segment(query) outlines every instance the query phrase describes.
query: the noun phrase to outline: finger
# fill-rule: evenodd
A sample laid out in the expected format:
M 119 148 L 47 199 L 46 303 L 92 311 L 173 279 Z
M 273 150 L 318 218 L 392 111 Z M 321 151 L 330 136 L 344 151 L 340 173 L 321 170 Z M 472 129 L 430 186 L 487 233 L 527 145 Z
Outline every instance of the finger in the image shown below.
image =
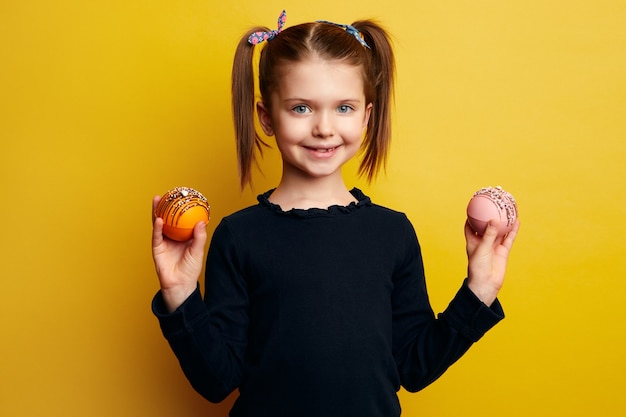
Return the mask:
M 199 221 L 194 227 L 193 234 L 193 239 L 192 244 L 190 249 L 194 257 L 200 258 L 204 256 L 204 249 L 207 239 L 207 233 L 206 229 L 207 223 L 203 221 Z
M 509 250 L 510 250 L 517 236 L 520 225 L 520 223 L 519 219 L 516 219 L 513 228 L 507 235 L 503 241 L 502 244 L 504 246 Z
M 152 223 L 154 223 L 156 216 L 156 210 L 159 203 L 161 199 L 161 196 L 157 196 L 154 196 L 152 202 L 152 213 L 151 211 L 152 219 Z
M 498 222 L 495 220 L 490 220 L 487 225 L 485 232 L 483 234 L 482 244 L 483 244 L 487 247 L 492 248 L 494 245 L 498 236 Z
M 472 228 L 469 222 L 469 220 L 466 220 L 464 227 L 464 231 L 466 239 L 470 239 L 470 238 L 475 236 L 476 234 L 476 233 Z
M 159 246 L 163 243 L 164 240 L 163 235 L 163 220 L 160 218 L 156 218 L 153 225 L 152 242 L 152 247 L 155 248 Z
M 476 247 L 480 241 L 481 237 L 473 230 L 468 220 L 466 220 L 464 228 L 464 232 L 466 243 L 466 251 L 468 255 L 469 255 L 475 251 Z

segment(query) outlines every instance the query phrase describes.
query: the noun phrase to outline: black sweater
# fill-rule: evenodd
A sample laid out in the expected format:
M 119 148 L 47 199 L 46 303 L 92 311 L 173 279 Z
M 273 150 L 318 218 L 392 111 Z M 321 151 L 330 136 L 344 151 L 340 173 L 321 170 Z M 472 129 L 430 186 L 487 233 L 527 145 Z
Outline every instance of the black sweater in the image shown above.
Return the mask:
M 160 293 L 153 299 L 153 312 L 158 317 L 163 332 L 193 387 L 209 401 L 219 402 L 238 387 L 240 394 L 231 411 L 231 417 L 347 417 L 391 417 L 401 415 L 397 392 L 402 384 L 409 391 L 420 390 L 435 380 L 490 328 L 505 316 L 498 301 L 489 308 L 478 300 L 464 283 L 446 310 L 436 318 L 428 300 L 420 248 L 413 228 L 405 215 L 374 204 L 357 188 L 351 193 L 360 201 L 347 206 L 333 206 L 328 209 L 292 210 L 285 212 L 268 200 L 271 191 L 259 196 L 259 204 L 225 217 L 215 230 L 207 258 L 204 303 L 198 289 L 173 314 L 167 314 Z

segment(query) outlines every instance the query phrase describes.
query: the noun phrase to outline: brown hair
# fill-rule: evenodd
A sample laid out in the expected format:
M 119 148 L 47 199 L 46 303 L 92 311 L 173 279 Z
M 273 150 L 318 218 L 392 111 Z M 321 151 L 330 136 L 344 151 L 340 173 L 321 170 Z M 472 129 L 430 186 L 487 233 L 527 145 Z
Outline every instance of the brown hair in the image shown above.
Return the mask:
M 302 24 L 285 29 L 265 45 L 260 54 L 259 67 L 259 89 L 265 106 L 272 107 L 269 98 L 278 84 L 280 73 L 276 68 L 287 63 L 299 62 L 311 57 L 319 57 L 323 59 L 342 61 L 362 68 L 366 103 L 374 103 L 362 147 L 363 157 L 358 171 L 359 175 L 365 175 L 368 181 L 372 180 L 386 161 L 391 135 L 390 109 L 393 92 L 395 69 L 393 50 L 387 33 L 381 26 L 371 20 L 362 20 L 352 24 L 362 35 L 369 48 L 360 44 L 354 36 L 342 28 L 331 24 L 318 22 Z M 250 183 L 252 162 L 256 162 L 255 147 L 260 154 L 266 144 L 257 133 L 254 122 L 255 107 L 253 58 L 254 46 L 247 41 L 251 34 L 258 31 L 269 31 L 264 27 L 256 27 L 249 30 L 239 42 L 235 54 L 232 73 L 232 108 L 234 120 L 240 180 L 242 187 Z

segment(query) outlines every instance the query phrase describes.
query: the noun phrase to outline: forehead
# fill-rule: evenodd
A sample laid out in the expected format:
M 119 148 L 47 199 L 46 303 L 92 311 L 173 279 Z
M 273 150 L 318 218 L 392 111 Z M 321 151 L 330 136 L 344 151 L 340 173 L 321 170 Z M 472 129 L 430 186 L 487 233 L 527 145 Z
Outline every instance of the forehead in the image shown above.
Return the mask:
M 305 98 L 312 97 L 338 97 L 354 99 L 364 98 L 364 91 L 363 72 L 361 66 L 356 66 L 340 61 L 330 61 L 316 58 L 312 58 L 303 61 L 281 65 L 278 71 L 277 91 L 273 92 L 282 98 L 293 97 Z

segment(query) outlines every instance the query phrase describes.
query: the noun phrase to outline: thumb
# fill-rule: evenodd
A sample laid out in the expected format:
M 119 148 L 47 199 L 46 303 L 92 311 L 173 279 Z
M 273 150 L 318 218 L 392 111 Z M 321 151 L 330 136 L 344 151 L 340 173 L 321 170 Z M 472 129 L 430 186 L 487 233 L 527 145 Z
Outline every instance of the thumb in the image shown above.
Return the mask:
M 483 234 L 483 241 L 487 247 L 491 247 L 495 242 L 498 236 L 498 226 L 499 226 L 497 221 L 492 219 L 488 223 L 484 233 Z
M 206 228 L 208 223 L 204 221 L 200 221 L 194 226 L 193 235 L 193 241 L 190 249 L 194 256 L 203 257 L 204 253 L 204 249 L 207 239 L 207 233 Z

